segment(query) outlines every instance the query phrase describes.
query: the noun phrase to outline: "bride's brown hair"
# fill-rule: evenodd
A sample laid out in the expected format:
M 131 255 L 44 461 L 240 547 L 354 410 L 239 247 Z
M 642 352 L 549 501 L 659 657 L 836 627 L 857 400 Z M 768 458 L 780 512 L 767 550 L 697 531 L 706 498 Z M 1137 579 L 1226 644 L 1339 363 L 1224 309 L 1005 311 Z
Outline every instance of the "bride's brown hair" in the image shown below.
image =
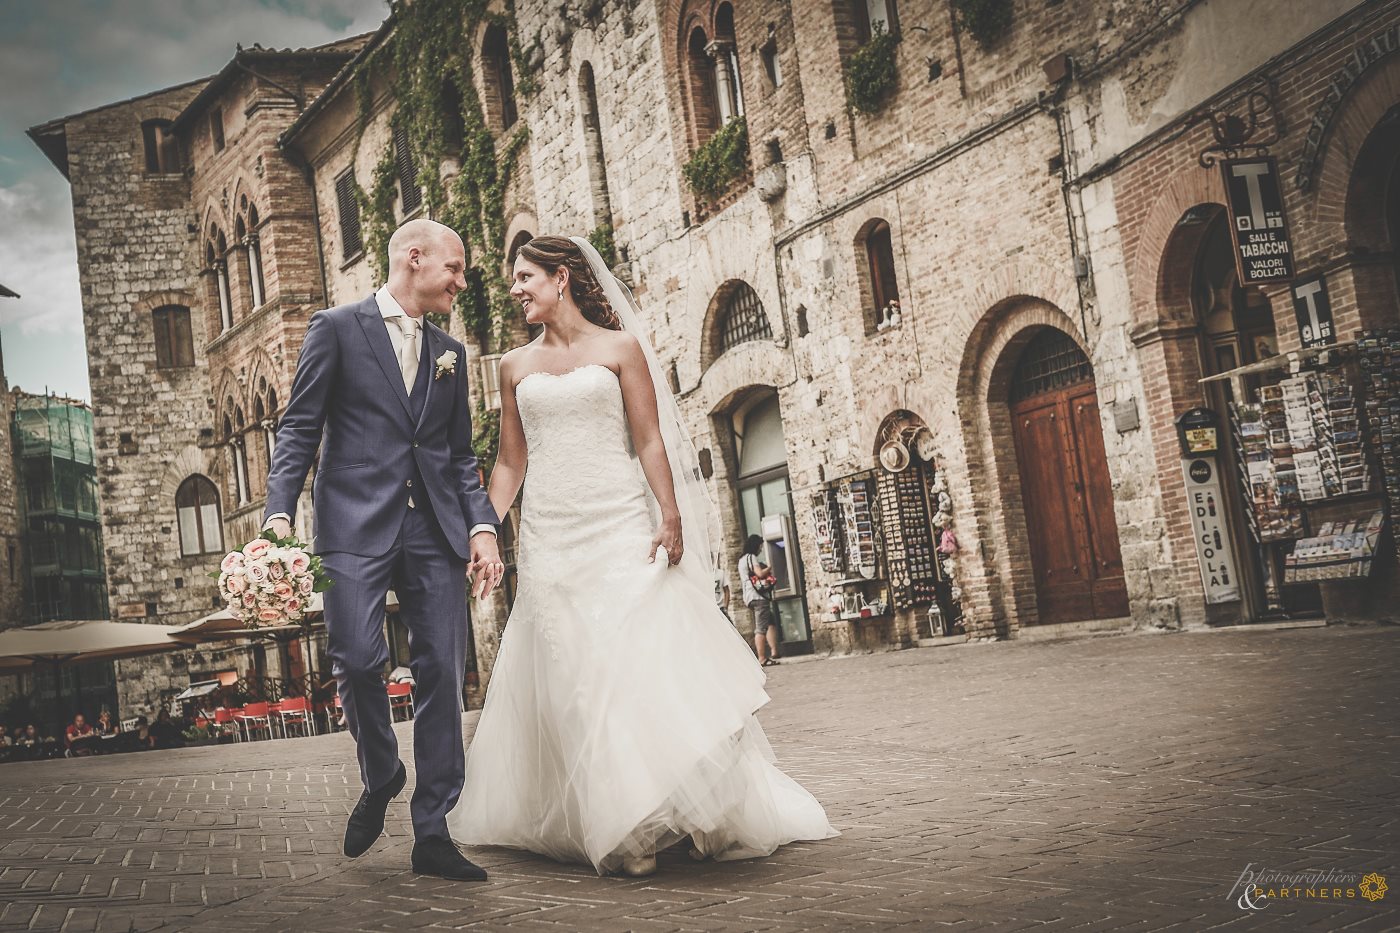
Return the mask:
M 621 322 L 611 307 L 595 274 L 579 247 L 566 237 L 543 235 L 530 240 L 518 249 L 518 255 L 545 270 L 548 275 L 554 276 L 561 266 L 569 271 L 569 292 L 586 320 L 599 326 L 614 330 L 622 330 Z

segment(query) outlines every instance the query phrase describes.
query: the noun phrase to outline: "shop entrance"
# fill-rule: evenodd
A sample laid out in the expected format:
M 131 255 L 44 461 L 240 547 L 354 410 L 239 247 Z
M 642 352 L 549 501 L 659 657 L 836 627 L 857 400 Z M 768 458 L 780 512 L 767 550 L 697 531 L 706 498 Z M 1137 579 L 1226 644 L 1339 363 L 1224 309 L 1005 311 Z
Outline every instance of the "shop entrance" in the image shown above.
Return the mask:
M 1044 624 L 1121 617 L 1129 613 L 1128 599 L 1092 369 L 1086 356 L 1066 333 L 1047 326 L 1023 350 L 1012 379 L 1011 410 L 1026 527 L 1038 603 L 1038 622 Z
M 777 393 L 766 392 L 745 403 L 734 415 L 734 441 L 737 464 L 735 486 L 739 504 L 739 519 L 743 538 L 756 533 L 765 539 L 764 551 L 778 581 L 774 601 L 781 634 L 781 652 L 787 654 L 811 653 L 812 646 L 801 560 L 796 536 L 793 532 L 791 489 L 786 459 L 786 447 Z
M 1191 209 L 1178 224 L 1181 229 L 1198 223 L 1205 227 L 1191 276 L 1191 302 L 1201 329 L 1202 375 L 1211 376 L 1277 356 L 1277 337 L 1272 305 L 1257 288 L 1240 287 L 1224 208 L 1207 204 Z M 1231 538 L 1241 576 L 1241 602 L 1237 610 L 1244 622 L 1271 615 L 1308 613 L 1322 609 L 1319 591 L 1315 583 L 1285 587 L 1281 586 L 1283 553 L 1279 546 L 1256 543 L 1249 529 L 1248 500 L 1238 468 L 1232 467 L 1240 460 L 1232 430 L 1222 430 L 1219 462 Z M 1263 383 L 1277 383 L 1283 371 L 1265 371 L 1202 384 L 1208 406 L 1217 413 L 1224 427 L 1230 424 L 1230 405 L 1253 397 Z M 1245 399 L 1236 396 L 1242 389 Z

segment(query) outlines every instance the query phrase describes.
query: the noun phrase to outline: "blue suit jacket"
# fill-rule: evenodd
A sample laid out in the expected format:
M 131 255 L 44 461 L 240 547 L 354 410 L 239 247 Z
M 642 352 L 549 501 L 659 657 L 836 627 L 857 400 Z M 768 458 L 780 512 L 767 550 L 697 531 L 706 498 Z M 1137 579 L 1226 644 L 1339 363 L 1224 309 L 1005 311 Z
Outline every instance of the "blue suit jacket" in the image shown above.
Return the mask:
M 373 558 L 388 552 L 400 531 L 411 493 L 419 503 L 427 495 L 434 515 L 458 557 L 469 559 L 469 528 L 479 524 L 496 525 L 500 522 L 481 484 L 472 439 L 464 347 L 435 325 L 425 321 L 422 349 L 431 363 L 449 349 L 456 352 L 455 372 L 430 377 L 421 413 L 416 421 L 378 304 L 373 294 L 363 301 L 317 312 L 311 318 L 288 403 L 278 428 L 274 456 L 267 484 L 266 516 L 278 513 L 296 515 L 296 504 L 318 446 L 322 453 L 313 487 L 317 552 L 341 551 Z M 420 474 L 423 488 L 408 483 Z

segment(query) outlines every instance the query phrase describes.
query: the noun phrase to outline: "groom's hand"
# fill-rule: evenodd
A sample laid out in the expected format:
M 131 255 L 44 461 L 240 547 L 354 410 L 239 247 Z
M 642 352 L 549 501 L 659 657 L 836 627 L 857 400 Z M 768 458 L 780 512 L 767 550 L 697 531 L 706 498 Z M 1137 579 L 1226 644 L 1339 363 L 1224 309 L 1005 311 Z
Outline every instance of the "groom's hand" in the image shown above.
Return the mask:
M 291 532 L 291 527 L 289 522 L 286 518 L 275 517 L 265 524 L 265 530 L 271 530 L 276 534 L 278 538 L 286 538 L 290 536 Z
M 504 565 L 500 558 L 496 536 L 488 531 L 482 531 L 472 536 L 470 543 L 471 560 L 468 566 L 469 573 L 473 574 L 472 595 L 478 599 L 483 599 L 491 593 L 504 576 Z

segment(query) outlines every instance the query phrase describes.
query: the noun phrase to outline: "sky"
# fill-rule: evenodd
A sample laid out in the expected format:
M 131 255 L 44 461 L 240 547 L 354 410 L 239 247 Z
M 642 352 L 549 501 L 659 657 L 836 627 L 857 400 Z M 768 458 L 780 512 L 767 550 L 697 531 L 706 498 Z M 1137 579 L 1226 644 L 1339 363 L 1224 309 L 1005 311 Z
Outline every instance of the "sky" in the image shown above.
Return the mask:
M 72 207 L 67 181 L 24 133 L 30 126 L 217 73 L 236 52 L 236 43 L 274 47 L 307 47 L 376 29 L 388 13 L 384 0 L 11 0 L 0 0 L 0 283 L 22 297 L 0 299 L 0 336 L 6 380 L 30 392 L 49 391 L 90 401 Z

